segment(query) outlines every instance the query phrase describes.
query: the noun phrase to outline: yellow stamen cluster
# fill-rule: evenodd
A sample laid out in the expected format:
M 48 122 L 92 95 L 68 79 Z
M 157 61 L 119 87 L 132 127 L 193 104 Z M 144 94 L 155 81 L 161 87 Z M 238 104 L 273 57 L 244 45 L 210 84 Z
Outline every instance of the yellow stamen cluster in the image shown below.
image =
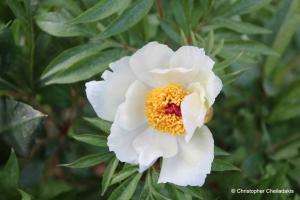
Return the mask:
M 183 122 L 182 117 L 175 114 L 167 114 L 165 110 L 169 105 L 174 104 L 180 107 L 180 103 L 184 100 L 183 99 L 190 93 L 186 91 L 183 91 L 183 86 L 172 82 L 164 87 L 156 88 L 148 92 L 146 99 L 146 114 L 148 121 L 152 128 L 164 133 L 169 133 L 175 136 L 179 135 L 183 137 L 185 130 Z

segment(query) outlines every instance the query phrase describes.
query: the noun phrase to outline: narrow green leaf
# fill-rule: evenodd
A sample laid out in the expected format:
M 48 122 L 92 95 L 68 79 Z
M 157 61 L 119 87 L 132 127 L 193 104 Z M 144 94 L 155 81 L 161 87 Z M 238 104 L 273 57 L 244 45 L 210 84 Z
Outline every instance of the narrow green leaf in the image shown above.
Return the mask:
M 268 189 L 275 190 L 277 189 L 278 190 L 286 189 L 284 184 L 286 180 L 285 175 L 286 177 L 287 165 L 284 165 L 272 178 L 268 187 Z M 265 193 L 262 197 L 263 200 L 274 200 L 279 195 L 275 193 Z
M 250 68 L 246 68 L 242 69 L 233 73 L 224 75 L 220 77 L 222 81 L 223 87 L 234 81 L 235 79 L 245 71 L 249 69 Z
M 18 163 L 14 150 L 12 149 L 9 159 L 0 174 L 0 193 L 5 196 L 11 196 L 9 197 L 18 196 L 16 191 L 18 188 L 19 174 L 19 170 Z
M 170 39 L 171 39 L 178 44 L 180 44 L 181 38 L 180 34 L 180 30 L 175 24 L 170 21 L 166 20 L 167 19 L 158 18 L 159 22 L 159 23 L 161 27 Z
M 173 200 L 169 198 L 168 198 L 154 190 L 152 190 L 152 193 L 155 198 L 155 199 L 160 200 Z
M 198 46 L 198 43 L 196 39 L 193 31 L 191 29 L 190 33 L 191 37 L 191 42 L 193 46 Z
M 214 171 L 223 171 L 232 170 L 241 171 L 240 169 L 233 165 L 222 160 L 217 159 L 213 159 L 215 160 L 213 161 L 211 170 Z
M 36 110 L 34 110 L 31 106 L 12 100 L 1 97 L 0 100 L 0 108 L 1 112 L 0 119 L 0 134 L 5 141 L 14 148 L 16 152 L 17 152 L 25 157 L 29 155 L 31 146 L 34 140 L 35 134 L 36 132 L 47 116 Z
M 138 168 L 139 167 L 135 165 L 131 165 L 133 166 L 126 167 L 119 172 L 113 175 L 110 185 L 112 185 L 125 179 L 130 176 L 136 172 L 137 172 Z
M 93 38 L 95 39 L 102 39 L 121 33 L 126 30 L 128 29 L 140 21 L 149 11 L 153 4 L 154 0 L 137 0 L 126 9 L 125 8 L 124 12 L 111 23 L 109 25 L 103 32 L 98 35 Z
M 205 48 L 205 50 L 208 55 L 211 55 L 211 53 L 214 43 L 214 34 L 212 29 L 209 33 L 207 40 L 206 50 Z
M 18 0 L 6 0 L 7 3 L 15 15 L 22 20 L 24 20 L 26 18 L 25 15 L 25 11 L 21 4 Z
M 94 6 L 84 12 L 74 19 L 66 23 L 74 24 L 81 23 L 83 23 L 92 22 L 97 21 L 111 15 L 121 9 L 126 2 L 125 0 L 102 0 Z
M 142 200 L 151 200 L 153 199 L 151 195 L 152 195 L 149 190 L 149 185 L 147 183 L 147 179 L 146 182 L 140 194 L 140 195 L 139 199 Z
M 220 15 L 217 17 L 223 18 L 227 16 L 230 16 L 244 14 L 252 12 L 257 10 L 267 5 L 271 0 L 238 0 L 228 8 L 224 10 L 224 12 Z
M 222 18 L 223 19 L 218 19 L 211 22 L 212 25 L 216 25 L 219 28 L 223 27 L 235 31 L 239 33 L 250 34 L 269 34 L 273 32 L 269 30 L 259 26 L 244 22 L 235 21 L 235 20 L 224 19 Z
M 192 200 L 192 197 L 188 194 L 185 193 L 180 190 L 176 189 L 178 188 L 173 187 L 173 192 L 175 196 L 175 199 L 178 200 L 184 200 L 182 199 L 187 200 Z
M 284 18 L 284 20 L 281 24 L 277 31 L 277 33 L 272 45 L 272 48 L 278 52 L 279 54 L 283 54 L 290 43 L 299 23 L 300 23 L 300 4 L 299 0 L 288 0 L 290 1 L 286 1 L 282 2 L 285 7 L 285 4 L 289 3 L 289 8 L 284 17 L 282 12 L 276 14 L 274 17 L 279 17 L 277 16 L 278 14 L 280 18 Z M 266 77 L 270 76 L 274 69 L 277 65 L 279 62 L 281 57 L 269 56 L 268 56 L 266 61 L 264 65 L 265 73 Z
M 225 42 L 223 49 L 221 52 L 225 52 L 230 51 L 235 54 L 242 52 L 240 51 L 248 52 L 252 52 L 256 54 L 272 55 L 279 56 L 278 52 L 277 52 L 265 45 L 261 43 L 249 40 L 240 40 L 236 41 L 233 41 Z
M 102 130 L 107 133 L 110 133 L 110 129 L 112 124 L 112 122 L 107 121 L 100 118 L 90 118 L 84 117 L 83 119 L 96 126 Z
M 216 146 L 214 146 L 214 156 L 227 156 L 231 154 L 227 152 Z
M 44 79 L 50 76 L 67 69 L 67 68 L 72 66 L 75 63 L 89 56 L 99 52 L 104 49 L 109 47 L 110 45 L 107 43 L 100 43 L 96 42 L 98 43 L 92 43 L 81 45 L 65 50 L 54 59 L 52 61 L 46 68 L 42 74 L 41 79 Z
M 117 166 L 119 162 L 119 160 L 115 157 L 109 164 L 105 171 L 104 176 L 103 174 L 102 185 L 102 191 L 101 195 L 103 195 L 107 189 L 110 184 L 110 182 Z
M 30 196 L 25 192 L 20 189 L 18 189 L 18 190 L 22 197 L 22 200 L 31 200 Z
M 73 168 L 83 168 L 93 166 L 97 164 L 101 163 L 107 160 L 112 157 L 113 157 L 114 154 L 111 152 L 105 152 L 107 153 L 102 153 L 92 154 L 81 158 L 72 163 L 68 164 L 61 164 L 57 166 L 63 166 Z
M 220 53 L 223 47 L 224 43 L 224 39 L 222 39 L 219 43 L 215 49 L 211 54 L 211 57 L 215 57 L 218 53 Z
M 172 184 L 173 186 L 186 194 L 188 194 L 194 197 L 202 199 L 202 196 L 201 191 L 199 187 L 187 186 L 180 186 Z
M 142 173 L 137 173 L 137 174 L 128 179 L 117 188 L 114 191 L 109 198 L 109 200 L 129 200 L 133 194 L 142 175 Z
M 62 84 L 78 82 L 78 81 L 85 80 L 97 74 L 101 73 L 108 68 L 109 63 L 110 63 L 119 59 L 123 54 L 122 55 L 123 50 L 115 49 L 97 53 L 84 58 L 76 62 L 71 66 L 62 71 L 50 79 L 49 81 L 45 82 L 45 85 L 56 84 Z
M 182 29 L 180 29 L 181 38 L 181 42 L 182 46 L 189 46 L 187 39 Z
M 162 189 L 163 185 L 158 183 L 159 176 L 157 172 L 153 167 L 151 170 L 151 176 L 152 188 L 153 186 L 154 190 L 159 191 Z
M 179 0 L 174 0 L 174 9 L 173 9 L 176 20 L 182 29 L 183 29 L 184 33 L 188 34 L 189 26 L 189 24 L 187 20 L 189 17 L 189 3 L 191 2 L 187 1 Z
M 222 62 L 218 63 L 213 67 L 213 71 L 215 72 L 220 71 L 224 69 L 232 64 L 238 60 L 243 53 L 244 52 L 241 52 L 237 55 L 235 55 Z
M 73 135 L 73 139 L 74 138 L 79 141 L 80 141 L 96 146 L 100 146 L 104 147 L 107 146 L 107 137 L 98 135 L 86 134 L 82 134 L 80 135 Z
M 67 14 L 53 12 L 49 12 L 47 13 L 43 13 L 40 15 L 35 17 L 36 24 L 44 31 L 52 35 L 59 37 L 72 37 L 77 36 L 90 37 L 92 36 L 90 32 L 89 32 L 84 28 L 77 25 L 64 24 L 71 18 L 66 15 Z

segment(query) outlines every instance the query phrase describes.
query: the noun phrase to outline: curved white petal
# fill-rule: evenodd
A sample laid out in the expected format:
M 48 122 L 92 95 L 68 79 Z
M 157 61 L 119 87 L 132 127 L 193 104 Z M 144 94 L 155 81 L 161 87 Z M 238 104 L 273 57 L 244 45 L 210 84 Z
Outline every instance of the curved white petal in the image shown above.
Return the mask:
M 122 162 L 124 162 L 134 164 L 138 164 L 138 154 L 134 148 L 133 143 L 134 139 L 142 132 L 146 129 L 148 128 L 148 124 L 145 124 L 140 127 L 136 129 L 131 131 L 127 131 L 121 128 L 118 124 L 119 116 L 119 111 L 116 116 L 115 121 L 112 126 L 110 135 L 108 137 L 108 144 L 107 142 L 110 151 L 114 151 L 116 155 L 117 158 Z
M 186 131 L 185 138 L 186 142 L 188 143 L 192 137 L 197 126 L 200 127 L 204 124 L 204 121 L 207 110 L 207 108 L 205 105 L 205 92 L 203 88 L 200 84 L 201 83 L 191 83 L 187 88 L 187 90 L 192 93 L 185 97 L 181 104 L 182 117 L 184 125 Z
M 153 69 L 164 69 L 169 68 L 169 63 L 170 59 L 174 52 L 167 46 L 165 45 L 159 44 L 156 42 L 150 42 L 131 56 L 131 58 L 129 62 L 132 70 L 135 75 L 141 80 L 148 85 L 152 87 L 157 87 L 157 82 L 153 77 L 153 76 L 149 71 Z
M 139 80 L 135 80 L 130 86 L 126 94 L 126 101 L 120 105 L 118 110 L 119 112 L 119 120 L 118 122 L 120 127 L 126 130 L 133 130 L 137 128 L 148 121 L 145 114 L 146 110 L 145 104 L 147 92 L 150 89 L 141 81 Z
M 222 89 L 222 85 L 223 87 L 221 79 L 217 76 L 215 76 L 214 85 L 214 97 L 216 98 Z
M 194 79 L 193 78 L 192 82 L 199 82 L 204 89 L 205 91 L 205 98 L 208 102 L 208 107 L 211 107 L 215 100 L 214 89 L 215 91 L 215 83 L 216 75 L 210 70 L 204 69 L 200 69 L 198 73 Z
M 180 137 L 177 137 L 178 143 L 178 153 L 176 156 L 169 158 L 164 158 L 160 175 L 158 182 L 163 183 L 169 182 L 177 185 L 184 186 L 190 185 L 193 186 L 202 186 L 205 180 L 206 176 L 210 173 L 211 169 L 211 165 L 213 161 L 214 157 L 214 141 L 211 132 L 205 125 L 200 128 L 196 129 L 195 133 L 189 143 L 185 142 L 184 138 Z
M 113 72 L 107 71 L 103 73 L 102 77 L 106 81 L 93 81 L 86 83 L 86 91 L 87 97 L 99 117 L 106 120 L 113 121 L 117 111 L 118 107 L 121 103 L 125 101 L 125 94 L 129 86 L 137 79 L 131 70 L 129 66 L 129 61 L 130 57 L 125 57 L 109 65 Z
M 166 133 L 161 133 L 151 128 L 149 128 L 137 136 L 133 142 L 133 145 L 139 156 L 139 164 L 142 165 L 148 166 L 151 162 L 159 157 L 168 158 L 173 156 L 177 154 L 178 149 L 177 144 L 176 137 L 174 137 L 170 134 Z
M 199 68 L 195 66 L 193 67 L 188 69 L 186 68 L 181 68 L 161 69 L 155 69 L 150 71 L 150 72 L 156 80 L 158 84 L 158 86 L 164 86 L 170 83 L 170 82 L 174 82 L 174 83 L 183 85 L 185 87 L 197 74 L 199 70 Z
M 205 53 L 203 49 L 199 49 L 198 47 L 188 46 L 183 46 L 176 51 L 171 58 L 170 63 L 170 67 L 173 68 L 185 68 L 189 69 L 195 66 L 203 69 L 212 70 L 214 63 L 213 59 L 212 61 L 208 56 L 205 56 Z
M 158 159 L 154 159 L 149 165 L 139 165 L 139 170 L 138 170 L 141 174 L 143 172 L 152 166 L 157 160 Z

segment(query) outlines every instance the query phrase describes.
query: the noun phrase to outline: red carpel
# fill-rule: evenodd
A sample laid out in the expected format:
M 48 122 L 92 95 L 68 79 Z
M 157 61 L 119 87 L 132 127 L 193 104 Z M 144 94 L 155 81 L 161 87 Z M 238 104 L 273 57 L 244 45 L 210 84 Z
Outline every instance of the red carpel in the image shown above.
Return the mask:
M 167 108 L 165 109 L 165 113 L 168 114 L 174 114 L 178 116 L 182 116 L 182 115 L 181 111 L 180 106 L 179 106 L 175 104 L 169 104 Z

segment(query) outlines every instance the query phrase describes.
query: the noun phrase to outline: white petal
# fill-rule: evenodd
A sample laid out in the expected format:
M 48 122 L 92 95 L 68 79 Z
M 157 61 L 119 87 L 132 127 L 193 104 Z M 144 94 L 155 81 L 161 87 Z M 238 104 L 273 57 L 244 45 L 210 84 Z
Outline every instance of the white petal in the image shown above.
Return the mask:
M 99 117 L 106 120 L 113 121 L 117 111 L 118 107 L 121 103 L 125 101 L 125 94 L 129 86 L 137 79 L 130 69 L 129 64 L 129 57 L 125 57 L 109 65 L 114 72 L 113 73 L 109 71 L 105 71 L 102 76 L 106 81 L 93 81 L 86 83 L 86 91 L 87 97 Z
M 205 97 L 208 102 L 208 107 L 209 107 L 214 103 L 215 99 L 214 91 L 215 89 L 215 79 L 216 77 L 214 73 L 210 70 L 204 69 L 200 69 L 198 73 L 194 79 L 193 78 L 192 82 L 199 82 L 204 89 L 205 91 Z
M 134 148 L 133 143 L 134 139 L 142 132 L 149 127 L 148 126 L 147 124 L 146 124 L 136 129 L 131 131 L 127 131 L 123 129 L 118 125 L 119 113 L 117 113 L 117 115 L 113 124 L 111 128 L 111 132 L 109 136 L 108 137 L 108 142 L 109 150 L 115 152 L 117 158 L 122 162 L 124 162 L 134 164 L 138 164 L 138 154 Z
M 208 56 L 205 56 L 205 53 L 203 49 L 200 49 L 196 47 L 188 46 L 183 46 L 176 51 L 172 57 L 170 61 L 170 64 L 171 68 L 185 68 L 189 69 L 195 66 L 201 68 L 209 70 L 212 70 L 214 63 L 213 59 L 212 61 Z
M 176 137 L 174 137 L 170 134 L 166 133 L 161 133 L 151 128 L 147 128 L 143 133 L 139 134 L 133 142 L 133 145 L 139 155 L 139 161 L 140 165 L 148 165 L 152 162 L 159 157 L 168 158 L 173 156 L 177 154 L 178 147 L 177 146 Z
M 185 87 L 197 74 L 199 70 L 199 68 L 197 67 L 193 67 L 189 69 L 185 68 L 181 68 L 161 69 L 155 69 L 150 71 L 150 73 L 152 73 L 154 78 L 155 78 L 159 86 L 164 86 L 170 83 L 170 82 L 174 82 L 174 83 L 183 85 Z
M 205 106 L 205 102 L 204 95 L 205 97 L 205 92 L 203 88 L 200 84 L 201 83 L 191 83 L 187 88 L 187 90 L 192 93 L 185 97 L 181 104 L 182 117 L 184 125 L 186 131 L 185 138 L 186 142 L 189 142 L 192 137 L 197 126 L 201 127 L 204 123 L 205 116 L 207 111 L 207 107 Z
M 148 121 L 147 120 L 145 113 L 146 113 L 146 109 L 145 104 L 147 92 L 150 89 L 144 83 L 139 80 L 137 80 L 131 84 L 126 94 L 126 101 L 120 105 L 118 110 L 119 112 L 119 122 L 118 122 L 120 127 L 126 130 L 133 130 L 137 128 Z
M 154 160 L 148 165 L 139 165 L 139 170 L 138 170 L 141 174 L 143 172 L 153 165 L 157 160 L 156 158 L 155 160 Z
M 218 76 L 215 76 L 214 85 L 214 97 L 216 98 L 222 89 L 222 82 Z
M 185 142 L 184 138 L 177 137 L 178 143 L 178 154 L 171 158 L 164 158 L 160 175 L 158 182 L 163 183 L 169 182 L 177 185 L 184 186 L 190 185 L 193 186 L 203 186 L 206 176 L 210 173 L 211 169 L 211 165 L 213 161 L 214 157 L 214 141 L 211 132 L 205 125 L 200 128 L 197 128 L 195 133 L 189 143 Z
M 149 71 L 153 69 L 164 69 L 169 68 L 169 65 L 170 59 L 174 52 L 167 46 L 165 45 L 159 44 L 156 42 L 150 42 L 134 54 L 132 56 L 129 62 L 130 62 L 130 66 L 133 72 L 136 76 L 137 77 L 148 85 L 152 87 L 157 87 L 157 83 L 153 76 Z

